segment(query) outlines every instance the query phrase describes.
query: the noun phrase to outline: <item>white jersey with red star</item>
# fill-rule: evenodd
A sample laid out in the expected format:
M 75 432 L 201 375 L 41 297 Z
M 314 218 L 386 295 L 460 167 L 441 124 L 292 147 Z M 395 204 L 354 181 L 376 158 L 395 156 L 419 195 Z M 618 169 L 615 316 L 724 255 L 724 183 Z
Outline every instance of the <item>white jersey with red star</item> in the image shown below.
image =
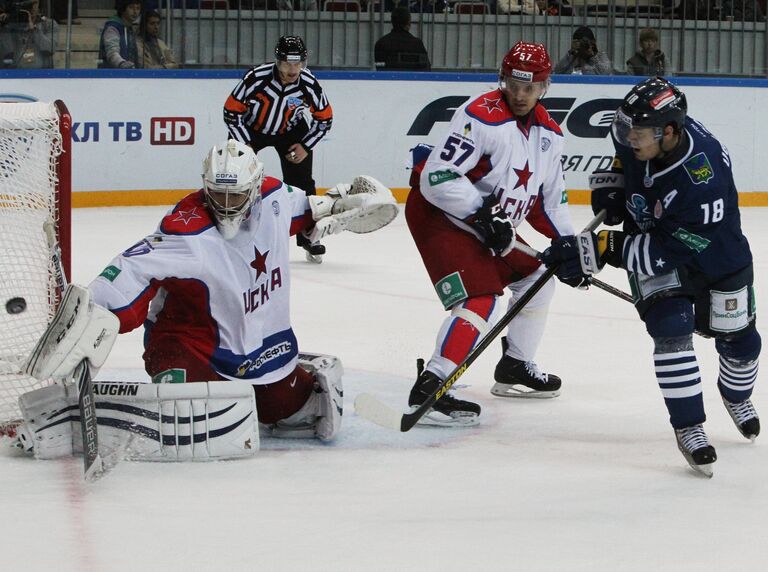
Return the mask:
M 252 215 L 232 240 L 223 240 L 205 206 L 203 192 L 199 191 L 184 198 L 164 217 L 156 231 L 112 260 L 104 272 L 89 285 L 94 301 L 115 313 L 120 320 L 121 332 L 129 331 L 145 323 L 145 345 L 183 343 L 183 347 L 224 377 L 232 379 L 246 379 L 255 384 L 268 384 L 284 378 L 296 367 L 298 352 L 297 342 L 290 323 L 290 283 L 289 258 L 290 236 L 313 223 L 304 192 L 267 176 L 262 186 L 262 201 L 259 217 Z
M 564 140 L 560 128 L 541 104 L 537 104 L 524 123 L 511 112 L 501 91 L 497 89 L 471 100 L 455 112 L 446 135 L 431 152 L 420 176 L 420 191 L 428 201 L 446 213 L 459 227 L 470 230 L 462 221 L 477 212 L 486 197 L 494 193 L 515 227 L 524 219 L 540 232 L 550 238 L 574 233 L 567 207 L 567 200 L 561 162 Z

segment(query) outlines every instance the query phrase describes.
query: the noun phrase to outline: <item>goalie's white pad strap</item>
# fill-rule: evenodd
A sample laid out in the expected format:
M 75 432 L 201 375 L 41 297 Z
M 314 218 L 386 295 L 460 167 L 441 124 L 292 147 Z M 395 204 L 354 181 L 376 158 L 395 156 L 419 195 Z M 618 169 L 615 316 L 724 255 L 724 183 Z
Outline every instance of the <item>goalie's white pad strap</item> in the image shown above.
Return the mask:
M 119 328 L 119 320 L 112 312 L 91 302 L 89 289 L 71 283 L 65 291 L 61 304 L 47 329 L 34 348 L 25 365 L 26 373 L 40 380 L 52 378 L 68 378 L 83 359 L 88 359 L 94 375 L 106 360 L 118 334 Z
M 253 386 L 245 381 L 221 381 L 178 384 L 157 384 L 122 382 L 94 382 L 93 386 L 98 422 L 99 443 L 102 456 L 119 454 L 122 458 L 153 461 L 201 461 L 252 456 L 259 448 L 258 424 Z M 41 459 L 54 458 L 82 453 L 82 445 L 76 387 L 72 385 L 54 385 L 22 395 L 19 401 L 24 421 L 19 431 L 20 441 L 25 449 Z
M 290 417 L 282 420 L 270 427 L 272 436 L 283 438 L 310 438 L 315 437 L 324 441 L 331 441 L 340 430 L 343 412 L 343 386 L 342 382 L 343 368 L 340 360 L 334 356 L 317 354 L 299 353 L 299 365 L 308 372 L 314 375 L 316 382 L 315 390 L 302 408 L 296 413 Z

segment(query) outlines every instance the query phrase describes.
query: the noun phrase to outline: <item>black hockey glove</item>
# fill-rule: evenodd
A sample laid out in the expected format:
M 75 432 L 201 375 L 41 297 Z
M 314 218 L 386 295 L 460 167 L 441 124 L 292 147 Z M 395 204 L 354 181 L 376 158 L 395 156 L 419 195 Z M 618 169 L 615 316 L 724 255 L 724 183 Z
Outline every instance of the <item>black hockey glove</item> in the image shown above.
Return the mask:
M 544 251 L 540 257 L 541 261 L 549 268 L 555 265 L 559 265 L 555 272 L 558 279 L 569 286 L 576 288 L 588 288 L 590 276 L 583 271 L 581 265 L 578 244 L 578 236 L 569 235 L 558 238 L 552 240 L 551 246 Z
M 502 256 L 508 253 L 514 244 L 516 233 L 511 221 L 499 204 L 497 198 L 493 195 L 489 195 L 484 201 L 483 206 L 473 215 L 465 220 L 481 236 L 484 244 L 498 255 Z
M 558 238 L 553 240 L 551 246 L 544 251 L 540 257 L 543 263 L 549 268 L 559 263 L 556 273 L 558 279 L 572 287 L 588 287 L 590 276 L 599 272 L 606 263 L 616 267 L 621 267 L 623 246 L 626 233 L 619 231 L 608 231 L 604 230 L 596 234 L 592 232 L 583 232 L 575 236 L 571 235 Z
M 597 171 L 589 176 L 589 182 L 591 190 L 591 203 L 593 214 L 597 214 L 602 210 L 606 210 L 606 217 L 604 223 L 610 226 L 621 224 L 625 219 L 627 213 L 625 201 L 624 184 L 624 177 L 623 173 L 610 171 Z
M 612 231 L 602 230 L 596 236 L 596 248 L 599 258 L 599 263 L 600 267 L 606 264 L 619 268 L 621 267 L 623 258 L 623 249 L 626 233 L 619 231 Z M 594 233 L 591 234 L 595 237 Z

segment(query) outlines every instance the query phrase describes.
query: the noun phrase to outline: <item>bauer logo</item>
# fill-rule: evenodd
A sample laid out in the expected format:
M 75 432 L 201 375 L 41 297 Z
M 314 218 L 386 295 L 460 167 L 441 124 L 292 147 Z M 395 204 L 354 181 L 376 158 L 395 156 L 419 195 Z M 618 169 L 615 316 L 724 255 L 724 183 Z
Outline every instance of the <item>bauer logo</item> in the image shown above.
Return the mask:
M 195 121 L 194 117 L 153 117 L 151 120 L 151 132 L 150 143 L 153 145 L 193 145 L 195 142 Z

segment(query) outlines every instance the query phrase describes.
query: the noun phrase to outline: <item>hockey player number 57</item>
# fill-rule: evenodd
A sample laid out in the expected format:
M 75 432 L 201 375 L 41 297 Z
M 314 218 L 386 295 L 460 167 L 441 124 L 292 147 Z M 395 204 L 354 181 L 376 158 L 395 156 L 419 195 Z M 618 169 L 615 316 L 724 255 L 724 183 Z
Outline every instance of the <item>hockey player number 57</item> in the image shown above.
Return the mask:
M 447 140 L 444 148 L 440 156 L 441 159 L 445 161 L 453 161 L 456 166 L 460 166 L 472 153 L 474 151 L 474 147 L 466 141 L 463 141 L 451 135 Z M 462 153 L 454 162 L 453 159 L 458 149 L 462 149 Z

